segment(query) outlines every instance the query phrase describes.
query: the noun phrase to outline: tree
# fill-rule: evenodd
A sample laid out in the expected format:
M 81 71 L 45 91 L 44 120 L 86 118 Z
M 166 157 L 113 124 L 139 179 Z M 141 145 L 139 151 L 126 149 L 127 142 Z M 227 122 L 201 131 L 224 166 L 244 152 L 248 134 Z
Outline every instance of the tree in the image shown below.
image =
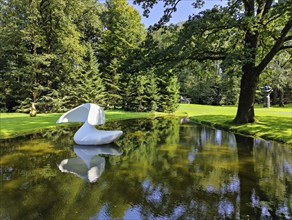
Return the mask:
M 241 75 L 240 94 L 237 113 L 234 122 L 237 123 L 246 123 L 255 122 L 254 104 L 256 91 L 258 84 L 260 75 L 267 66 L 274 56 L 291 47 L 291 43 L 292 37 L 291 33 L 292 21 L 291 15 L 292 7 L 291 0 L 285 0 L 273 5 L 273 0 L 244 0 L 242 1 L 229 1 L 226 7 L 218 6 L 200 13 L 199 15 L 193 16 L 185 23 L 180 35 L 180 39 L 175 44 L 173 54 L 180 59 L 207 60 L 228 60 L 231 65 L 235 63 L 240 63 L 241 67 Z M 176 11 L 179 0 L 164 0 L 165 6 L 164 16 L 160 20 L 159 25 L 169 21 L 172 12 Z M 135 0 L 145 9 L 144 14 L 147 15 L 152 7 L 159 1 L 156 0 Z M 202 1 L 194 1 L 194 7 L 201 6 Z
M 40 12 L 42 20 L 41 26 L 45 32 L 45 42 L 44 46 L 46 50 L 55 55 L 55 59 L 50 66 L 48 82 L 50 86 L 50 90 L 42 95 L 39 102 L 44 111 L 63 111 L 85 102 L 93 102 L 94 98 L 93 91 L 99 95 L 103 89 L 101 87 L 101 82 L 97 68 L 95 56 L 93 56 L 94 38 L 94 34 L 101 30 L 100 22 L 98 22 L 99 5 L 93 5 L 93 1 L 89 0 L 81 2 L 77 0 L 67 2 L 60 0 L 42 0 L 39 4 Z
M 56 58 L 54 54 L 51 53 L 46 44 L 46 33 L 50 30 L 46 30 L 43 25 L 43 21 L 40 7 L 40 1 L 1 1 L 0 30 L 0 40 L 1 44 L 0 49 L 1 56 L 0 61 L 2 65 L 0 70 L 1 74 L 1 78 L 4 82 L 1 87 L 4 95 L 7 91 L 9 93 L 2 97 L 2 108 L 9 111 L 14 110 L 19 110 L 28 111 L 31 104 L 29 103 L 38 101 L 41 96 L 49 90 L 50 84 L 48 83 L 48 79 L 53 77 L 49 73 L 49 67 L 54 59 Z
M 153 70 L 149 70 L 146 72 L 142 71 L 138 73 L 134 74 L 127 74 L 132 76 L 126 80 L 127 84 L 123 85 L 124 90 L 122 94 L 123 94 L 123 99 L 124 103 L 123 107 L 125 110 L 129 110 L 141 112 L 154 111 L 158 109 L 159 95 L 157 85 L 157 80 Z
M 123 76 L 123 71 L 120 69 L 122 64 L 133 50 L 138 48 L 145 38 L 145 30 L 144 26 L 141 22 L 141 18 L 138 12 L 124 0 L 108 0 L 106 4 L 107 11 L 103 12 L 102 18 L 104 29 L 98 45 L 98 60 L 100 64 L 99 68 L 102 73 L 102 77 L 105 84 L 108 95 L 107 103 L 114 107 L 118 107 L 122 106 L 122 96 L 121 79 L 127 76 Z
M 182 96 L 190 98 L 192 103 L 218 105 L 232 105 L 237 104 L 239 92 L 235 89 L 239 86 L 237 77 L 234 73 L 236 69 L 225 68 L 223 64 L 218 61 L 208 61 L 210 60 L 202 62 L 194 61 L 184 61 L 179 64 L 177 68 L 174 69 L 179 79 L 180 85 L 180 92 Z
M 99 16 L 102 10 L 101 5 L 92 0 L 81 1 L 77 0 L 68 1 L 58 0 L 43 0 L 25 1 L 16 0 L 12 1 L 0 1 L 0 62 L 1 66 L 0 70 L 1 76 L 1 94 L 7 95 L 1 95 L 0 108 L 4 111 L 8 111 L 17 110 L 25 112 L 29 110 L 30 102 L 37 102 L 37 108 L 42 112 L 55 111 L 61 111 L 80 104 L 80 102 L 100 100 L 103 95 L 103 88 L 94 51 L 101 27 Z
M 164 62 L 160 62 L 160 57 L 164 57 L 164 58 L 169 56 L 168 49 L 167 49 L 175 39 L 179 36 L 177 35 L 178 31 L 176 26 L 170 26 L 162 30 L 158 30 L 153 32 L 149 32 L 145 41 L 144 42 L 143 47 L 140 48 L 139 54 L 134 57 L 132 56 L 129 58 L 134 60 L 134 70 L 136 65 L 145 75 L 146 73 L 150 83 L 148 88 L 152 88 L 152 91 L 148 90 L 151 93 L 148 93 L 149 97 L 148 102 L 151 102 L 153 104 L 151 110 L 156 110 L 163 112 L 174 112 L 178 108 L 179 96 L 179 84 L 177 75 L 176 62 L 170 63 L 165 64 Z
M 286 89 L 290 91 L 291 90 L 292 82 L 291 61 L 291 54 L 287 52 L 278 55 L 274 57 L 274 58 L 270 63 L 261 76 L 261 83 L 260 83 L 262 86 L 269 85 L 273 88 L 274 91 L 272 96 L 274 100 L 274 104 L 279 104 L 279 106 L 284 106 L 284 94 Z M 278 102 L 276 99 L 279 98 Z
M 179 84 L 177 78 L 177 76 L 171 70 L 167 71 L 165 71 L 165 69 L 160 70 L 158 68 L 159 74 L 157 79 L 158 81 L 157 85 L 160 97 L 158 104 L 158 111 L 165 112 L 174 112 L 178 107 L 178 103 L 180 95 L 179 94 Z
M 156 30 L 151 33 L 153 37 L 154 45 L 151 49 L 151 55 L 145 57 L 150 57 L 149 65 L 157 64 L 155 60 L 162 61 L 159 65 L 163 65 L 163 59 L 167 61 L 166 69 L 170 69 L 175 73 L 179 80 L 180 86 L 180 95 L 189 97 L 193 103 L 208 104 L 220 105 L 221 104 L 236 104 L 238 101 L 239 92 L 235 88 L 239 86 L 237 81 L 238 75 L 237 66 L 230 67 L 227 62 L 225 63 L 220 61 L 214 60 L 199 61 L 193 60 L 185 60 L 176 55 L 179 49 L 171 50 L 173 42 L 178 42 L 179 34 L 183 27 L 182 23 L 177 25 L 170 25 L 161 29 Z

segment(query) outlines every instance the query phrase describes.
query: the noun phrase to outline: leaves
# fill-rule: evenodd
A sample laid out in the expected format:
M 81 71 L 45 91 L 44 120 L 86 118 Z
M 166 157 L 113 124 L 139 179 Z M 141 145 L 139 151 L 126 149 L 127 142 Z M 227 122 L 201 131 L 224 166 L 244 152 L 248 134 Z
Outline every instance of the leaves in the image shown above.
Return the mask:
M 1 27 L 0 31 L 1 46 L 0 51 L 2 55 L 0 59 L 1 67 L 1 79 L 6 83 L 1 86 L 1 91 L 11 91 L 9 96 L 1 97 L 1 109 L 11 110 L 14 109 L 20 111 L 25 111 L 27 105 L 32 101 L 37 102 L 38 108 L 41 112 L 58 111 L 65 109 L 71 107 L 80 102 L 94 102 L 97 98 L 102 99 L 103 89 L 104 91 L 96 63 L 96 59 L 92 48 L 96 48 L 95 41 L 97 33 L 100 29 L 99 14 L 102 6 L 90 0 L 81 2 L 77 1 L 49 0 L 23 1 L 5 1 L 1 2 L 1 12 L 0 23 L 5 25 Z M 84 16 L 90 12 L 91 17 L 80 21 L 80 16 Z M 90 27 L 91 31 L 87 31 Z

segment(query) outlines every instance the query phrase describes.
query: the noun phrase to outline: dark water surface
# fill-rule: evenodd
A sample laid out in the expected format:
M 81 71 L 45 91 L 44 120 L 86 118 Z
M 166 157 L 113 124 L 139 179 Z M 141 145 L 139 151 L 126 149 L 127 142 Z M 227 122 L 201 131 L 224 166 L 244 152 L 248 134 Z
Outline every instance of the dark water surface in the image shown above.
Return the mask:
M 244 137 L 190 123 L 181 124 L 178 118 L 159 118 L 151 120 L 147 119 L 131 120 L 107 123 L 104 129 L 121 129 L 125 133 L 115 144 L 101 147 L 78 146 L 73 143 L 73 136 L 78 127 L 65 128 L 26 137 L 1 141 L 0 153 L 0 219 L 116 219 L 292 219 L 292 148 L 276 143 Z

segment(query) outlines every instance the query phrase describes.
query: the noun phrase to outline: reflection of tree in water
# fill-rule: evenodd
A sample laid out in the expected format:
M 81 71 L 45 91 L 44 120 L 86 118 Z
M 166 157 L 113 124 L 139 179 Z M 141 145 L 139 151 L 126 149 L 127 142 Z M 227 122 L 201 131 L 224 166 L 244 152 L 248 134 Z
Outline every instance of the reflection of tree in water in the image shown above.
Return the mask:
M 285 169 L 285 165 L 288 159 L 291 165 L 291 148 L 286 148 L 282 145 L 265 141 L 264 140 L 248 138 L 249 137 L 236 136 L 238 148 L 238 152 L 240 164 L 239 175 L 241 182 L 240 186 L 241 202 L 241 209 L 242 213 L 247 213 L 259 219 L 264 219 L 269 218 L 276 219 L 281 218 L 286 219 L 290 219 L 292 214 L 291 204 L 292 200 L 291 195 L 291 175 Z
M 157 147 L 158 143 L 166 143 L 173 144 L 179 141 L 179 123 L 178 119 L 170 118 L 166 119 L 159 118 L 152 120 L 127 121 L 121 126 L 126 126 L 119 128 L 124 131 L 124 136 L 116 143 L 123 148 L 124 153 L 122 157 L 116 158 L 110 158 L 110 163 L 115 165 L 118 163 L 114 160 L 121 160 L 119 165 L 113 167 L 113 173 L 108 173 L 110 176 L 113 175 L 116 183 L 108 189 L 110 191 L 104 193 L 108 206 L 108 211 L 111 215 L 112 218 L 119 218 L 123 217 L 125 211 L 131 207 L 130 204 L 139 204 L 143 203 L 143 192 L 140 184 L 153 172 L 154 177 L 157 174 L 155 170 L 160 168 L 158 164 L 160 159 L 159 150 Z
M 74 135 L 78 129 L 83 125 L 79 123 L 74 123 L 77 125 L 75 126 L 71 124 L 73 123 L 70 123 L 70 126 L 67 126 L 66 124 L 62 126 L 59 126 L 58 128 L 45 131 L 41 136 L 46 138 L 50 140 L 50 142 L 56 145 L 56 147 L 60 147 L 63 148 L 66 146 L 72 146 L 74 143 L 73 139 Z
M 267 201 L 263 200 L 258 195 L 258 199 L 253 206 L 256 206 L 262 210 L 267 209 L 264 213 L 268 216 L 273 214 L 269 210 L 276 210 L 276 214 L 275 212 L 274 215 L 283 217 L 284 218 L 292 218 L 292 185 L 291 187 L 292 179 L 292 157 L 287 157 L 287 155 L 292 155 L 292 148 L 283 148 L 280 144 L 272 142 L 268 142 L 260 139 L 254 139 L 254 148 L 253 155 L 255 162 L 255 170 L 259 179 L 259 185 L 262 190 L 266 193 L 267 197 Z M 274 202 L 267 202 L 272 201 Z
M 50 168 L 54 165 L 62 158 L 71 156 L 72 152 L 65 149 L 59 149 L 50 143 L 47 139 L 43 138 L 34 139 L 34 135 L 28 135 L 30 136 L 19 138 L 6 140 L 1 143 L 0 168 L 1 187 L 0 188 L 0 216 L 9 219 L 40 219 L 47 207 L 46 205 L 40 206 L 39 201 L 45 201 L 47 205 L 55 203 L 56 197 L 53 192 L 59 187 L 55 187 L 54 180 L 58 175 L 58 170 Z M 50 189 L 49 191 L 45 189 Z
M 26 148 L 33 143 L 29 141 L 23 143 L 23 151 L 15 151 L 19 146 L 9 153 L 9 143 L 7 148 L 1 156 L 1 167 L 6 166 L 4 161 L 13 161 L 8 165 L 18 172 L 17 177 L 12 177 L 12 182 L 8 182 L 0 191 L 0 198 L 6 198 L 9 202 L 1 203 L 1 210 L 2 216 L 8 216 L 13 219 L 38 219 L 41 215 L 45 219 L 65 219 L 88 219 L 92 217 L 99 219 L 111 219 L 115 218 L 136 219 L 164 218 L 175 219 L 215 219 L 238 219 L 250 214 L 251 218 L 261 217 L 261 208 L 253 206 L 252 202 L 261 204 L 265 201 L 271 201 L 268 207 L 274 209 L 272 216 L 279 216 L 277 202 L 282 205 L 286 201 L 291 213 L 291 197 L 287 197 L 291 192 L 291 175 L 287 175 L 291 162 L 287 158 L 291 153 L 276 147 L 270 149 L 258 143 L 253 146 L 253 139 L 239 139 L 232 134 L 224 132 L 190 124 L 179 125 L 179 119 L 169 118 L 144 119 L 115 122 L 109 122 L 100 129 L 123 130 L 124 135 L 116 142 L 123 152 L 123 156 L 115 157 L 101 155 L 106 161 L 105 171 L 95 184 L 86 183 L 81 179 L 72 175 L 61 175 L 56 165 L 63 159 L 75 156 L 69 144 L 70 132 L 55 138 L 51 143 L 41 146 L 44 141 L 37 140 L 33 148 Z M 268 177 L 277 184 L 281 183 L 278 189 L 274 189 L 272 184 L 268 183 Z M 279 163 L 278 168 L 272 166 Z M 57 134 L 51 132 L 51 137 Z M 25 160 L 31 160 L 28 165 Z
M 127 147 L 128 151 L 128 155 L 120 158 L 123 160 L 120 167 L 114 167 L 114 169 L 115 181 L 120 182 L 115 184 L 116 188 L 111 187 L 112 194 L 112 198 L 108 198 L 108 193 L 104 193 L 109 200 L 107 208 L 112 218 L 122 218 L 132 204 L 139 204 L 139 214 L 145 218 L 153 218 L 161 216 L 172 218 L 176 216 L 180 216 L 185 218 L 194 217 L 231 217 L 236 215 L 236 203 L 239 181 L 237 175 L 237 154 L 234 136 L 228 134 L 217 130 L 212 130 L 200 127 L 186 126 L 181 128 L 177 119 L 169 119 L 161 121 L 158 119 L 150 122 L 155 129 L 155 133 L 151 131 L 151 127 L 147 126 L 148 134 L 140 131 L 126 133 L 120 144 Z M 226 147 L 226 142 L 232 142 L 232 147 Z M 202 143 L 198 146 L 196 143 L 197 139 Z M 156 143 L 160 143 L 159 147 Z M 111 209 L 115 206 L 115 210 Z

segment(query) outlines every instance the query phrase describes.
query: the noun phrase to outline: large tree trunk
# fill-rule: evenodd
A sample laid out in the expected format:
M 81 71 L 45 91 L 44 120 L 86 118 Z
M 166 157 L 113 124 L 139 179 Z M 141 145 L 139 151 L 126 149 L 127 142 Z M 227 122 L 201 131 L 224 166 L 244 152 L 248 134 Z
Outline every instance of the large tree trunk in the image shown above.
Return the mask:
M 251 123 L 255 122 L 254 104 L 255 100 L 256 89 L 257 87 L 259 76 L 254 71 L 253 73 L 253 68 L 249 67 L 245 67 L 247 68 L 243 68 L 243 75 L 241 81 L 241 87 L 239 101 L 237 112 L 237 114 L 234 120 L 234 122 L 240 124 Z
M 242 69 L 243 74 L 241 79 L 240 94 L 238 107 L 236 116 L 234 120 L 235 123 L 242 124 L 251 123 L 255 122 L 254 104 L 257 84 L 259 79 L 259 75 L 256 71 L 255 64 L 256 56 L 256 52 L 258 40 L 258 31 L 253 31 L 247 28 L 245 36 L 245 58 L 244 60 L 245 64 L 243 64 Z M 252 15 L 253 10 L 249 11 Z

